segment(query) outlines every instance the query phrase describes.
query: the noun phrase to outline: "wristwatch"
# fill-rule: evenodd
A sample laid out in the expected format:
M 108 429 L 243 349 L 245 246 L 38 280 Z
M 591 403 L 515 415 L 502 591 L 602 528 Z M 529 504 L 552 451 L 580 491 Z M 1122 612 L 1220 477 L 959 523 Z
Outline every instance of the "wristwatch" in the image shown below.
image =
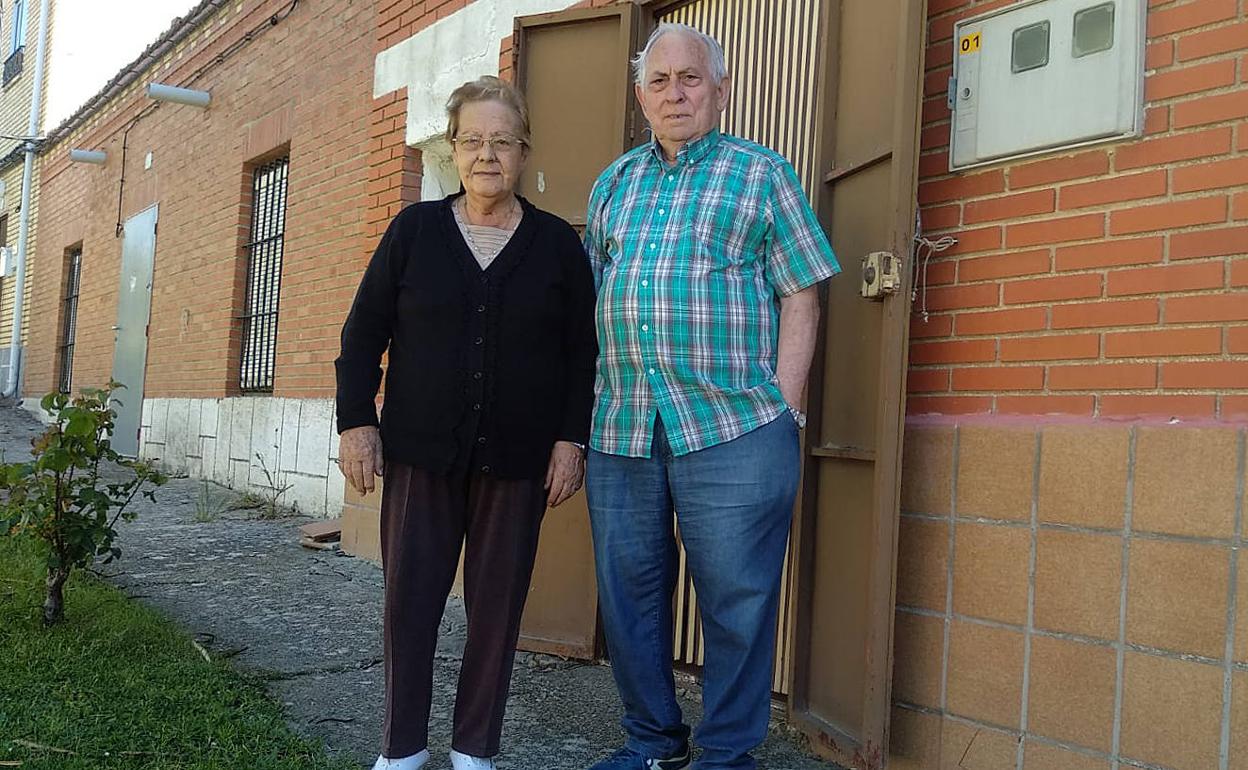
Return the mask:
M 807 419 L 806 414 L 789 404 L 787 408 L 790 414 L 793 418 L 799 429 L 803 429 L 806 427 Z
M 581 443 L 575 442 L 567 442 L 578 448 L 582 455 L 584 455 L 587 453 L 587 449 L 586 445 Z

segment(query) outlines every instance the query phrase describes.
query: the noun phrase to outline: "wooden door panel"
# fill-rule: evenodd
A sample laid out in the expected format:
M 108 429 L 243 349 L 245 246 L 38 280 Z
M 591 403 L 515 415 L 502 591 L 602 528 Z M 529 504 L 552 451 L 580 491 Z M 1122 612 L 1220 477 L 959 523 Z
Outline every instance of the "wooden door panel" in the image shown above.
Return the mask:
M 832 221 L 830 231 L 835 250 L 843 261 L 844 273 L 831 281 L 824 319 L 827 330 L 824 362 L 824 381 L 833 400 L 827 402 L 821 416 L 822 436 L 825 444 L 876 450 L 878 425 L 877 404 L 880 394 L 880 345 L 883 333 L 883 304 L 863 300 L 860 295 L 860 273 L 858 260 L 867 253 L 887 248 L 878 235 L 888 230 L 888 210 L 884 203 L 888 195 L 888 167 L 881 165 L 839 182 L 832 196 Z
M 920 0 L 828 0 L 825 5 L 822 75 L 819 216 L 846 271 L 825 290 L 824 321 L 811 384 L 810 407 L 813 429 L 808 429 L 803 504 L 795 536 L 798 556 L 795 655 L 790 715 L 818 751 L 855 770 L 875 770 L 886 765 L 889 707 L 900 458 L 909 309 L 909 277 L 917 183 L 918 112 L 921 99 L 924 3 Z M 904 279 L 900 291 L 880 301 L 860 297 L 861 258 L 882 250 L 901 259 Z
M 635 7 L 626 5 L 597 9 L 579 9 L 516 19 L 517 83 L 526 94 L 533 137 L 532 147 L 520 184 L 520 193 L 540 208 L 556 214 L 577 226 L 584 226 L 589 192 L 599 173 L 631 145 L 633 132 L 629 123 L 632 95 L 628 63 L 636 36 Z
M 847 730 L 861 723 L 863 704 L 859 694 L 864 690 L 863 641 L 867 615 L 867 580 L 871 535 L 867 517 L 847 516 L 818 528 L 815 548 L 820 555 L 810 579 L 818 591 L 835 591 L 839 600 L 812 615 L 815 642 L 809 662 L 808 674 L 811 684 L 808 694 L 809 707 L 814 714 L 835 715 L 835 722 Z M 819 480 L 820 490 L 839 490 L 839 506 L 848 511 L 870 508 L 873 468 L 869 462 L 820 462 Z
M 534 142 L 520 186 L 521 194 L 540 208 L 550 211 L 578 226 L 584 225 L 589 192 L 600 171 L 630 146 L 632 132 L 629 127 L 631 90 L 627 61 L 636 42 L 636 11 L 630 4 L 599 9 L 582 9 L 518 18 L 515 27 L 517 85 L 526 93 Z M 546 514 L 528 600 L 521 626 L 520 649 L 588 659 L 598 658 L 597 593 L 588 513 L 583 492 Z

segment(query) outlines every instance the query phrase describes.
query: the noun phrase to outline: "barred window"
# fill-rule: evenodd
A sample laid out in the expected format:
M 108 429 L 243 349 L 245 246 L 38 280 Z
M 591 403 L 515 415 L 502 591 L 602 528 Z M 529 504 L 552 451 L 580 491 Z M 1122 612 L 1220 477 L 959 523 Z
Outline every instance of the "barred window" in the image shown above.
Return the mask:
M 80 247 L 69 252 L 66 256 L 66 276 L 62 333 L 59 348 L 59 390 L 63 393 L 71 393 L 73 356 L 76 337 L 76 319 L 80 286 L 82 251 Z
M 243 392 L 271 392 L 273 388 L 280 289 L 284 244 L 284 230 L 289 158 L 285 157 L 257 168 L 253 175 L 252 198 L 252 221 L 247 252 L 247 284 L 243 317 L 240 386 Z

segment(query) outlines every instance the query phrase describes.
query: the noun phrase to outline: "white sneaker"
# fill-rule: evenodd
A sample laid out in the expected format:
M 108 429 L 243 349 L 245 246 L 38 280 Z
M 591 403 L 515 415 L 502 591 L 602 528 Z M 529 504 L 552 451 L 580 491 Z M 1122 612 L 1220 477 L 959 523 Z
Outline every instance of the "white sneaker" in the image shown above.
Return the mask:
M 427 748 L 415 754 L 402 758 L 388 758 L 379 756 L 372 770 L 419 770 L 429 761 L 430 754 Z
M 453 770 L 497 770 L 493 758 L 489 757 L 475 757 L 453 750 L 450 753 Z

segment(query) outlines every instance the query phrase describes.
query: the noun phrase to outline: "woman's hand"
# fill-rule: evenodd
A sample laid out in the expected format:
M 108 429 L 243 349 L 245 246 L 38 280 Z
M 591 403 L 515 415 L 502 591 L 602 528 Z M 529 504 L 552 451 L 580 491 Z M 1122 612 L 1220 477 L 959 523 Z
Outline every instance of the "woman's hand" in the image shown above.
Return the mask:
M 584 480 L 584 455 L 580 447 L 570 442 L 558 441 L 553 448 L 545 480 L 545 487 L 548 491 L 548 507 L 554 507 L 560 505 L 579 490 Z
M 375 476 L 382 476 L 384 470 L 382 444 L 378 428 L 374 426 L 362 426 L 343 431 L 340 436 L 338 465 L 344 476 L 353 489 L 363 496 L 375 490 Z

